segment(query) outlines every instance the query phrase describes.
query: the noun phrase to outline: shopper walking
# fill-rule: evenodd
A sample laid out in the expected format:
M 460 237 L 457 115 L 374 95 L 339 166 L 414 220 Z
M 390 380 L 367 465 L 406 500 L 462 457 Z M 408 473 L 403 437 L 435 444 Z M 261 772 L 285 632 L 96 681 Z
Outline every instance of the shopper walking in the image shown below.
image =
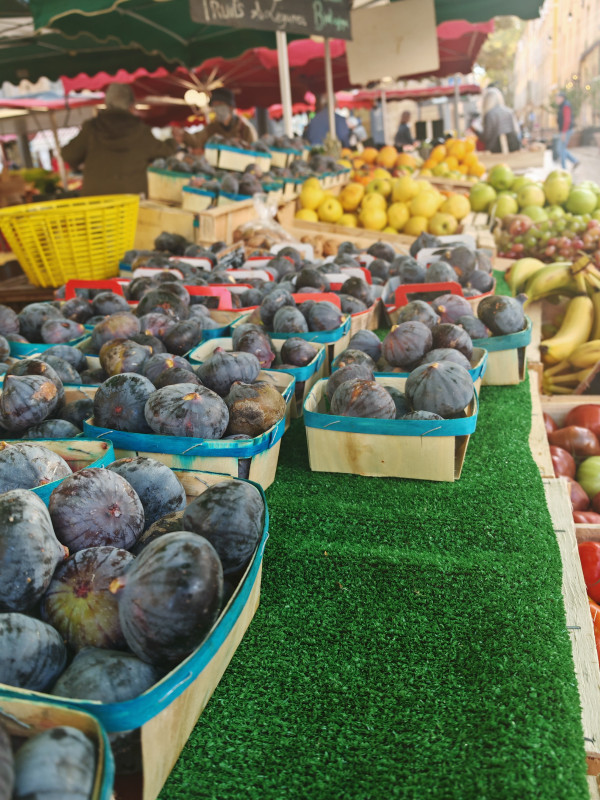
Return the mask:
M 574 170 L 580 163 L 573 154 L 569 152 L 568 147 L 573 131 L 574 123 L 571 104 L 568 100 L 565 91 L 558 92 L 556 100 L 558 108 L 557 115 L 557 119 L 559 134 L 559 155 L 561 166 L 565 170 L 567 161 L 571 161 Z
M 495 153 L 503 152 L 502 143 L 502 137 L 506 137 L 508 151 L 512 152 L 521 149 L 521 135 L 520 128 L 513 110 L 506 106 L 502 92 L 497 87 L 487 88 L 484 95 L 482 112 L 483 124 L 482 140 L 486 150 Z
M 61 150 L 62 158 L 74 168 L 83 167 L 83 181 L 81 193 L 85 195 L 95 195 L 125 193 L 147 193 L 146 169 L 155 158 L 173 156 L 177 150 L 177 144 L 172 140 L 162 142 L 155 138 L 147 125 L 133 113 L 134 97 L 131 86 L 114 82 L 108 88 L 105 95 L 106 110 L 100 111 L 96 117 L 84 123 L 78 135 Z
M 410 146 L 414 144 L 414 142 L 409 124 L 411 116 L 409 111 L 404 111 L 401 116 L 399 127 L 396 133 L 394 143 L 396 147 L 402 148 L 405 146 Z

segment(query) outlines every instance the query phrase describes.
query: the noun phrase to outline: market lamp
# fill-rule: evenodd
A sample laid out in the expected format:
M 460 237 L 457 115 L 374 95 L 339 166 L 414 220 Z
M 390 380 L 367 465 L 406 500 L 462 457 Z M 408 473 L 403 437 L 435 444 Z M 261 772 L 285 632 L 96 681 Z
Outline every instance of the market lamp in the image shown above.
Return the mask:
M 209 104 L 209 97 L 207 93 L 203 91 L 199 91 L 195 89 L 188 89 L 184 95 L 184 100 L 189 106 L 203 108 Z

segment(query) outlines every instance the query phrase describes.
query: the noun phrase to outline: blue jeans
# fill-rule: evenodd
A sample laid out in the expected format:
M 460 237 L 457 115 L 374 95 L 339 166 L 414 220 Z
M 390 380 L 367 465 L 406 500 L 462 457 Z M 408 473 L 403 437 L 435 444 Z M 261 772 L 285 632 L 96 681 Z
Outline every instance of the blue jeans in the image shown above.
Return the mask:
M 567 148 L 573 132 L 573 128 L 560 134 L 559 145 L 559 151 L 561 167 L 565 170 L 567 160 L 574 164 L 578 163 L 576 158 L 569 152 Z

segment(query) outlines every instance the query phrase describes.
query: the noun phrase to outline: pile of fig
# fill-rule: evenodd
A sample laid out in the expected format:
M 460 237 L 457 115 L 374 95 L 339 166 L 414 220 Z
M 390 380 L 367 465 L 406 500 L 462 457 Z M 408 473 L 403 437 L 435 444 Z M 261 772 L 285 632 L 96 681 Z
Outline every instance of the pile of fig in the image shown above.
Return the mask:
M 111 703 L 127 701 L 143 693 L 201 645 L 248 568 L 262 534 L 267 511 L 261 494 L 252 484 L 233 479 L 215 483 L 188 503 L 185 489 L 175 473 L 159 461 L 139 456 L 121 459 L 104 468 L 85 468 L 65 478 L 51 494 L 48 507 L 32 492 L 17 488 L 0 494 L 0 683 L 59 696 Z M 110 734 L 119 771 L 136 771 L 140 766 L 139 731 Z
M 64 800 L 92 800 L 96 774 L 96 749 L 94 743 L 79 729 L 66 725 L 50 727 L 25 739 L 20 735 L 11 737 L 6 729 L 0 724 L 0 796 L 5 800 L 36 800 L 40 798 L 60 798 Z M 30 727 L 27 723 L 23 723 L 24 730 Z

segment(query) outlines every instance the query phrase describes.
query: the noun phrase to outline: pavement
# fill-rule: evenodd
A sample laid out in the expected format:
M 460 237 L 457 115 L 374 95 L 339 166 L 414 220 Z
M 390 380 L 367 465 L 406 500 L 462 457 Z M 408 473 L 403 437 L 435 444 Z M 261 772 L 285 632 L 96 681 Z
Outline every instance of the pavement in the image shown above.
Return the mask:
M 573 175 L 574 184 L 586 180 L 591 180 L 600 184 L 600 149 L 596 146 L 587 146 L 585 147 L 574 147 L 568 149 L 572 154 L 580 163 L 574 170 L 569 162 L 566 167 Z M 560 163 L 553 161 L 551 150 L 545 150 L 545 160 L 543 168 L 527 171 L 527 175 L 538 180 L 543 181 L 547 174 L 555 169 L 560 168 Z

